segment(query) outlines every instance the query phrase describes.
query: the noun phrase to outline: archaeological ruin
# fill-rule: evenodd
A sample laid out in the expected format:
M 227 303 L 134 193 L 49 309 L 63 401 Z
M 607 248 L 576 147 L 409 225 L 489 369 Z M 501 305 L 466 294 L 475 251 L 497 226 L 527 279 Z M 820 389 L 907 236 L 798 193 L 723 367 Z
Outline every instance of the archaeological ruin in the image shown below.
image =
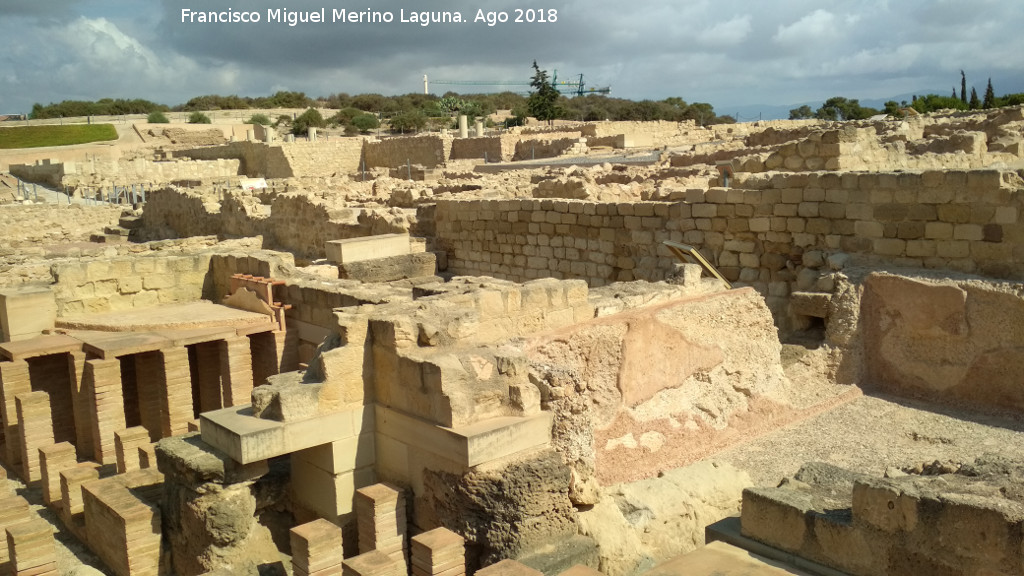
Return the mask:
M 844 122 L 771 121 L 703 127 L 690 122 L 595 122 L 392 137 L 284 137 L 260 125 L 124 125 L 119 142 L 0 154 L 0 391 L 0 574 L 453 576 L 884 575 L 1024 575 L 1024 108 L 1011 108 Z

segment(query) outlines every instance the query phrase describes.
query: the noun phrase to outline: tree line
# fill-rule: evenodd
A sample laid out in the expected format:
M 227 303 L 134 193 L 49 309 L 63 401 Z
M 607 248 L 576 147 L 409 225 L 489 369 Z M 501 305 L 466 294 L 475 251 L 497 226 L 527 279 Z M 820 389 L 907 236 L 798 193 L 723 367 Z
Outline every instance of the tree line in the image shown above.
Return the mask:
M 946 109 L 961 110 L 983 110 L 1024 104 L 1024 93 L 1008 94 L 997 98 L 990 77 L 987 83 L 983 98 L 979 98 L 977 91 L 973 86 L 968 97 L 966 74 L 961 70 L 960 93 L 954 85 L 951 96 L 943 96 L 935 94 L 921 95 L 913 95 L 910 102 L 905 101 L 899 102 L 892 100 L 885 102 L 883 109 L 861 106 L 858 100 L 836 96 L 828 99 L 816 110 L 807 105 L 790 110 L 789 119 L 854 120 L 865 119 L 882 114 L 899 118 L 910 114 L 909 110 L 922 114 Z

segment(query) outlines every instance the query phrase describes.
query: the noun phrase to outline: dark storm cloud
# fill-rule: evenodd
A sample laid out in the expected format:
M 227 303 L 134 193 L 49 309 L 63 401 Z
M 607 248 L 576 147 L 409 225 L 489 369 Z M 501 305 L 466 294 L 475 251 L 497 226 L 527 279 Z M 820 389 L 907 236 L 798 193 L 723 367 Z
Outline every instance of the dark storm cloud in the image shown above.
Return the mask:
M 423 73 L 435 80 L 529 80 L 532 60 L 563 78 L 582 73 L 589 85 L 611 85 L 613 96 L 660 99 L 671 96 L 718 105 L 815 103 L 836 95 L 865 99 L 935 91 L 946 95 L 965 69 L 969 84 L 981 90 L 990 75 L 998 93 L 1024 92 L 1024 13 L 1015 1 L 975 0 L 968 11 L 961 0 L 869 0 L 854 2 L 810 0 L 747 1 L 735 0 L 552 0 L 532 7 L 558 10 L 556 24 L 437 24 L 426 27 L 409 24 L 266 24 L 268 7 L 299 11 L 336 9 L 392 11 L 455 11 L 472 20 L 477 11 L 510 11 L 525 4 L 490 0 L 253 0 L 165 0 L 134 4 L 121 0 L 0 0 L 0 103 L 21 107 L 34 101 L 131 96 L 175 104 L 204 93 L 264 95 L 280 89 L 299 90 L 316 97 L 337 92 L 407 93 L 422 90 Z M 199 11 L 258 11 L 265 22 L 254 25 L 181 23 L 181 8 Z M 500 88 L 433 85 L 431 91 L 492 91 Z

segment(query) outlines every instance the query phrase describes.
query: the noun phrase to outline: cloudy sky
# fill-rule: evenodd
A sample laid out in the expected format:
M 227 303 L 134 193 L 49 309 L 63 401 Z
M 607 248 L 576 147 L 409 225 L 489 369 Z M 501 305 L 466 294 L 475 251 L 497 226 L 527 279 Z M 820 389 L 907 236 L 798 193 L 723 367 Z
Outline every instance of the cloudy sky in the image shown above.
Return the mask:
M 689 102 L 710 102 L 722 114 L 754 105 L 775 106 L 817 103 L 836 95 L 867 100 L 931 92 L 947 95 L 959 84 L 961 68 L 981 95 L 990 76 L 998 94 L 1024 92 L 1024 13 L 1018 0 L 770 0 L 556 0 L 524 2 L 509 0 L 0 0 L 0 113 L 28 112 L 34 102 L 47 103 L 69 99 L 144 98 L 174 106 L 200 94 L 268 95 L 279 90 L 296 90 L 317 97 L 339 92 L 396 94 L 422 91 L 424 74 L 435 80 L 528 81 L 533 60 L 564 78 L 582 73 L 588 86 L 610 86 L 614 96 L 636 99 L 678 96 Z M 326 22 L 294 25 L 268 22 L 268 8 L 325 12 L 329 21 L 334 10 L 392 12 L 392 24 Z M 182 22 L 181 10 L 258 12 L 261 23 L 206 24 Z M 470 22 L 426 25 L 399 22 L 401 9 L 407 14 L 423 11 L 457 11 Z M 557 10 L 556 22 L 513 23 L 518 8 Z M 510 22 L 494 26 L 472 21 L 478 10 L 508 13 Z M 432 93 L 475 90 L 433 83 Z

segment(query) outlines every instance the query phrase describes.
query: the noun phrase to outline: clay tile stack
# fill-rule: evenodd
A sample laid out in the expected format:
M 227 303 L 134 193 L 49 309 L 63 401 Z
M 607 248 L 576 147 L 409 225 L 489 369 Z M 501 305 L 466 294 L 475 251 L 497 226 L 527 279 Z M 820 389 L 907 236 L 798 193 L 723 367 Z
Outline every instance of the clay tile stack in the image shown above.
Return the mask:
M 356 491 L 355 510 L 357 517 L 359 548 L 361 553 L 376 551 L 401 558 L 404 565 L 407 552 L 405 538 L 407 527 L 404 498 L 400 490 L 386 484 L 375 484 Z
M 38 519 L 23 523 L 7 528 L 7 544 L 11 559 L 12 573 L 16 576 L 48 576 L 57 574 L 56 557 L 53 532 L 52 526 L 44 520 Z
M 417 535 L 411 539 L 411 567 L 412 576 L 465 576 L 465 546 L 463 537 L 445 528 L 439 528 Z
M 391 555 L 375 550 L 357 556 L 344 561 L 342 576 L 407 576 L 407 569 L 404 560 L 396 554 Z
M 542 576 L 541 572 L 511 559 L 506 559 L 481 569 L 477 571 L 476 576 Z
M 7 528 L 26 521 L 30 518 L 30 507 L 28 502 L 22 497 L 14 493 L 14 491 L 9 489 L 6 490 L 0 489 L 0 523 L 0 535 Z M 0 574 L 4 574 L 7 566 L 10 559 L 6 542 L 0 548 Z
M 325 519 L 319 519 L 293 528 L 290 534 L 293 574 L 297 576 L 339 576 L 343 573 L 342 568 L 343 557 L 342 534 L 341 528 Z

